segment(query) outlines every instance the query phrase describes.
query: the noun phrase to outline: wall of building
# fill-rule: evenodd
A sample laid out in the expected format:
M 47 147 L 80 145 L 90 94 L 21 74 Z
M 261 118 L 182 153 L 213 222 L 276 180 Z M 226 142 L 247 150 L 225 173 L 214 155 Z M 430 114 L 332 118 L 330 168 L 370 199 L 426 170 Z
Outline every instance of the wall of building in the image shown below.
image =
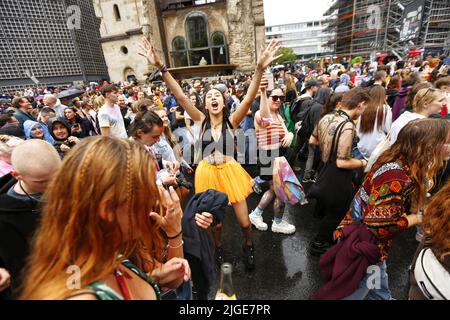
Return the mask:
M 102 45 L 104 53 L 106 59 L 111 80 L 115 82 L 127 80 L 126 76 L 132 74 L 140 81 L 146 80 L 146 75 L 153 70 L 145 58 L 138 54 L 141 52 L 139 45 L 143 36 L 147 36 L 154 42 L 157 47 L 161 48 L 161 41 L 156 12 L 155 2 L 152 0 L 94 0 L 96 5 L 96 15 L 102 19 L 100 29 L 102 40 Z M 114 5 L 118 5 L 121 20 L 117 21 L 114 9 Z

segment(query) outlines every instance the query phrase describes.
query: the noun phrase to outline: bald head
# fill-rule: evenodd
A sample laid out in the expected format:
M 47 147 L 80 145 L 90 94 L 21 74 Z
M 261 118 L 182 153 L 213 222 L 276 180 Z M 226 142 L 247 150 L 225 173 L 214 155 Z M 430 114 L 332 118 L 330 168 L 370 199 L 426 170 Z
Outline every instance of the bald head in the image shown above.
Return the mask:
M 46 176 L 51 176 L 59 167 L 61 163 L 61 160 L 55 148 L 49 143 L 43 140 L 32 139 L 23 142 L 14 148 L 11 157 L 11 162 L 14 172 L 19 175 L 32 177 L 37 176 L 43 177 Z
M 43 102 L 45 106 L 52 107 L 56 104 L 57 100 L 56 96 L 52 94 L 46 94 L 43 99 Z

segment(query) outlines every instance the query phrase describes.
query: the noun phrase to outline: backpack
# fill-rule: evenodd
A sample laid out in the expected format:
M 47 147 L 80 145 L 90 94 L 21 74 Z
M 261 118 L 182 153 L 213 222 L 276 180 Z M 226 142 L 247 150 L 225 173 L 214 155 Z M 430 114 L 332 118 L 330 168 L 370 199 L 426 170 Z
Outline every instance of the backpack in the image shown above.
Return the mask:
M 418 286 L 424 295 L 430 300 L 446 300 L 450 299 L 450 273 L 443 267 L 430 248 L 424 248 L 419 254 L 414 269 L 414 276 Z
M 291 108 L 292 113 L 293 111 L 292 118 L 295 123 L 296 136 L 307 138 L 312 134 L 314 127 L 312 126 L 312 122 L 310 118 L 311 108 L 314 103 L 313 99 L 311 97 L 307 97 L 307 98 L 296 100 Z M 296 109 L 299 111 L 295 114 Z

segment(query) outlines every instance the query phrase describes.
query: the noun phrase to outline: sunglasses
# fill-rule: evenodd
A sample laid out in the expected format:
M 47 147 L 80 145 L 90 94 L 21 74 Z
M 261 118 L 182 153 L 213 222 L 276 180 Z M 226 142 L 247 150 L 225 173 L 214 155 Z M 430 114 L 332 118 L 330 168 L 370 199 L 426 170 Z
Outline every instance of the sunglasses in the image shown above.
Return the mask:
M 433 92 L 438 91 L 438 89 L 432 88 L 428 88 L 425 94 L 420 98 L 419 99 L 417 102 L 417 104 L 420 104 L 420 102 L 424 101 L 425 97 L 427 96 L 429 92 Z
M 278 102 L 276 101 L 280 100 L 280 102 L 284 102 L 285 100 L 285 96 L 271 96 L 271 97 L 273 101 L 274 102 Z

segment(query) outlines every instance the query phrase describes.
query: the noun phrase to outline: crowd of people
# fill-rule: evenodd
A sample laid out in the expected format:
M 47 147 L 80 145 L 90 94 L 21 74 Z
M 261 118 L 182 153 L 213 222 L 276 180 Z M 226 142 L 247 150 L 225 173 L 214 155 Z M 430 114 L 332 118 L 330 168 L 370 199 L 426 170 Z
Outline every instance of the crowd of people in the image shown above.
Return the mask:
M 269 230 L 262 215 L 273 215 L 271 231 L 275 234 L 293 235 L 297 230 L 284 214 L 308 202 L 314 204 L 315 215 L 320 218 L 317 235 L 311 241 L 309 253 L 319 257 L 324 284 L 311 299 L 393 299 L 389 290 L 386 261 L 395 236 L 412 226 L 417 229 L 418 250 L 411 264 L 409 299 L 449 299 L 450 245 L 449 165 L 450 153 L 450 67 L 445 64 L 446 58 L 422 60 L 412 58 L 384 63 L 335 64 L 322 66 L 292 65 L 273 69 L 273 84 L 263 75 L 277 57 L 278 43 L 274 41 L 260 51 L 254 74 L 177 80 L 173 77 L 152 43 L 143 38 L 142 53 L 159 72 L 160 80 L 152 83 L 95 83 L 82 87 L 76 97 L 61 95 L 61 88 L 35 88 L 17 92 L 9 99 L 4 95 L 0 103 L 0 297 L 7 299 L 80 299 L 84 300 L 159 299 L 208 299 L 217 279 L 217 267 L 225 262 L 222 234 L 222 224 L 225 210 L 233 210 L 243 235 L 242 256 L 247 271 L 260 272 L 264 268 L 255 264 L 256 253 L 252 233 Z M 367 287 L 368 269 L 371 265 L 380 268 L 381 287 Z M 254 192 L 261 197 L 256 208 L 248 208 L 247 199 Z

